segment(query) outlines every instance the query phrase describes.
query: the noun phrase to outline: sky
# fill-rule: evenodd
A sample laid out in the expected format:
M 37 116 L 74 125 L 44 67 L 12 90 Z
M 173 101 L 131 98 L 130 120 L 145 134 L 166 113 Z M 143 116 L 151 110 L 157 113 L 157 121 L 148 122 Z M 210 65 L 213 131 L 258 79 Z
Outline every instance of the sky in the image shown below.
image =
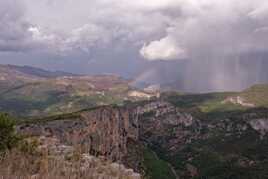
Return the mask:
M 238 90 L 255 83 L 266 82 L 268 74 L 265 70 L 268 49 L 268 0 L 262 0 L 137 0 L 133 1 L 123 0 L 0 0 L 0 63 L 8 63 L 20 65 L 31 65 L 53 70 L 60 70 L 87 74 L 114 73 L 129 78 L 135 78 L 137 82 L 164 83 L 171 83 L 181 89 L 190 91 L 231 90 Z

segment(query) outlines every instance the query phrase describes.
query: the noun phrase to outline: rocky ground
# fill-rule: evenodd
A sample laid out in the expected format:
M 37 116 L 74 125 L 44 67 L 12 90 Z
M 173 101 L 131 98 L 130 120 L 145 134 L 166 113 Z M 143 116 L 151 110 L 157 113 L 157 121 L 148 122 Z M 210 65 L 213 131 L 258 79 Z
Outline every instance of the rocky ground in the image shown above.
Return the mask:
M 251 109 L 244 111 L 236 111 L 214 114 L 206 114 L 193 110 L 186 110 L 178 107 L 167 101 L 156 100 L 141 103 L 133 104 L 123 107 L 109 106 L 96 108 L 64 116 L 58 116 L 36 120 L 31 122 L 27 121 L 18 126 L 19 133 L 28 136 L 41 136 L 42 140 L 53 141 L 57 141 L 60 145 L 67 146 L 74 146 L 79 145 L 87 153 L 97 156 L 102 156 L 111 161 L 123 162 L 127 167 L 131 168 L 145 177 L 159 179 L 157 172 L 159 168 L 164 169 L 165 175 L 160 178 L 201 178 L 207 176 L 213 178 L 222 178 L 233 175 L 237 178 L 242 178 L 246 177 L 251 178 L 256 175 L 262 177 L 266 176 L 267 167 L 266 150 L 268 148 L 267 127 L 268 112 L 267 108 Z

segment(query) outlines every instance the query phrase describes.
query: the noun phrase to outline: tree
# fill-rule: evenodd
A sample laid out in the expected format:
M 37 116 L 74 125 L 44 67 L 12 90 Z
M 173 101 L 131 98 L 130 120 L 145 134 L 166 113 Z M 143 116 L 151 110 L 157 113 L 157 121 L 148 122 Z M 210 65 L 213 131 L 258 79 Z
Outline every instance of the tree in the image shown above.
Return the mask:
M 15 131 L 15 121 L 12 119 L 6 114 L 4 114 L 0 113 L 0 151 L 2 151 L 10 149 L 18 142 L 18 138 Z

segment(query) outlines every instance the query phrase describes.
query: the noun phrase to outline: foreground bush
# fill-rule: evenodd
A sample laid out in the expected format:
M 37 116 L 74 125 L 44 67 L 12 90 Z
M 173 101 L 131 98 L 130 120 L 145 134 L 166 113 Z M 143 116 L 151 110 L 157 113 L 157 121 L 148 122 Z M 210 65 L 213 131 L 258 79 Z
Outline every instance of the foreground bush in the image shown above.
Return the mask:
M 7 114 L 4 114 L 0 113 L 0 152 L 2 152 L 8 150 L 9 150 L 17 144 L 18 140 L 18 138 L 15 133 L 15 124 L 14 120 L 10 118 Z

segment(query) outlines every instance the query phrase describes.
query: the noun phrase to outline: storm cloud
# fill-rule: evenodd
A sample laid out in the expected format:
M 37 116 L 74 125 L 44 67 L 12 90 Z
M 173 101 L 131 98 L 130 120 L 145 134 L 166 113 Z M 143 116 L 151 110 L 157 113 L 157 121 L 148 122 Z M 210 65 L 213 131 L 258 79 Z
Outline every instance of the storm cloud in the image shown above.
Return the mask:
M 152 60 L 161 60 L 193 58 L 198 55 L 206 53 L 218 55 L 219 53 L 224 54 L 238 53 L 250 50 L 266 50 L 268 41 L 267 36 L 268 30 L 268 3 L 264 0 L 257 0 L 253 2 L 250 0 L 227 0 L 223 1 L 207 0 L 163 0 L 145 1 L 139 0 L 135 1 L 115 0 L 93 0 L 89 1 L 75 0 L 42 0 L 38 1 L 30 0 L 13 0 L 9 1 L 5 0 L 1 0 L 0 4 L 1 24 L 1 50 L 7 50 L 26 49 L 33 45 L 41 45 L 52 51 L 62 52 L 80 50 L 80 51 L 89 52 L 96 47 L 100 48 L 108 46 L 115 43 L 117 48 L 121 48 L 126 46 L 140 49 L 140 53 L 145 59 Z
M 43 64 L 50 61 L 50 68 L 59 67 L 74 71 L 104 73 L 116 72 L 127 77 L 137 77 L 146 81 L 156 77 L 156 73 L 162 74 L 170 69 L 173 63 L 177 65 L 180 87 L 187 90 L 196 89 L 205 90 L 240 89 L 245 87 L 249 84 L 260 82 L 257 71 L 255 75 L 256 78 L 249 81 L 244 79 L 250 70 L 241 64 L 240 60 L 248 55 L 252 58 L 251 63 L 257 60 L 253 54 L 261 58 L 262 64 L 266 56 L 261 54 L 266 54 L 268 46 L 268 2 L 264 0 L 167 0 L 138 0 L 134 1 L 120 0 L 18 0 L 0 0 L 0 57 L 6 57 L 2 61 L 9 61 L 13 59 L 17 62 L 23 52 L 23 58 L 27 58 L 30 64 Z M 169 64 L 163 69 L 158 66 L 158 61 L 164 61 Z M 115 63 L 120 63 L 120 70 L 116 67 Z M 73 66 L 77 66 L 76 70 L 72 70 Z M 167 73 L 165 80 L 169 78 Z M 207 85 L 207 89 L 202 87 Z
M 23 17 L 24 15 L 24 9 L 23 4 L 19 3 L 21 2 L 17 0 L 13 0 L 7 1 L 1 0 L 0 3 L 0 51 L 16 51 L 25 50 L 30 48 L 31 34 L 29 34 L 27 30 L 28 30 L 29 24 L 25 21 Z
M 166 43 L 165 39 L 169 38 L 175 40 L 177 45 L 178 53 L 183 49 L 187 50 L 190 59 L 194 59 L 199 58 L 204 55 L 211 56 L 217 60 L 217 57 L 221 57 L 223 55 L 237 54 L 250 51 L 267 50 L 268 41 L 267 36 L 268 30 L 267 32 L 268 23 L 267 18 L 268 3 L 263 0 L 252 1 L 248 0 L 243 1 L 239 0 L 227 0 L 223 1 L 207 0 L 195 1 L 197 0 L 190 0 L 186 1 L 182 1 L 178 9 L 181 13 L 177 16 L 173 16 L 169 26 L 166 30 L 166 36 L 159 40 L 160 43 Z M 149 43 L 148 48 L 155 42 Z M 155 51 L 151 50 L 152 54 Z M 169 42 L 173 44 L 175 42 Z

